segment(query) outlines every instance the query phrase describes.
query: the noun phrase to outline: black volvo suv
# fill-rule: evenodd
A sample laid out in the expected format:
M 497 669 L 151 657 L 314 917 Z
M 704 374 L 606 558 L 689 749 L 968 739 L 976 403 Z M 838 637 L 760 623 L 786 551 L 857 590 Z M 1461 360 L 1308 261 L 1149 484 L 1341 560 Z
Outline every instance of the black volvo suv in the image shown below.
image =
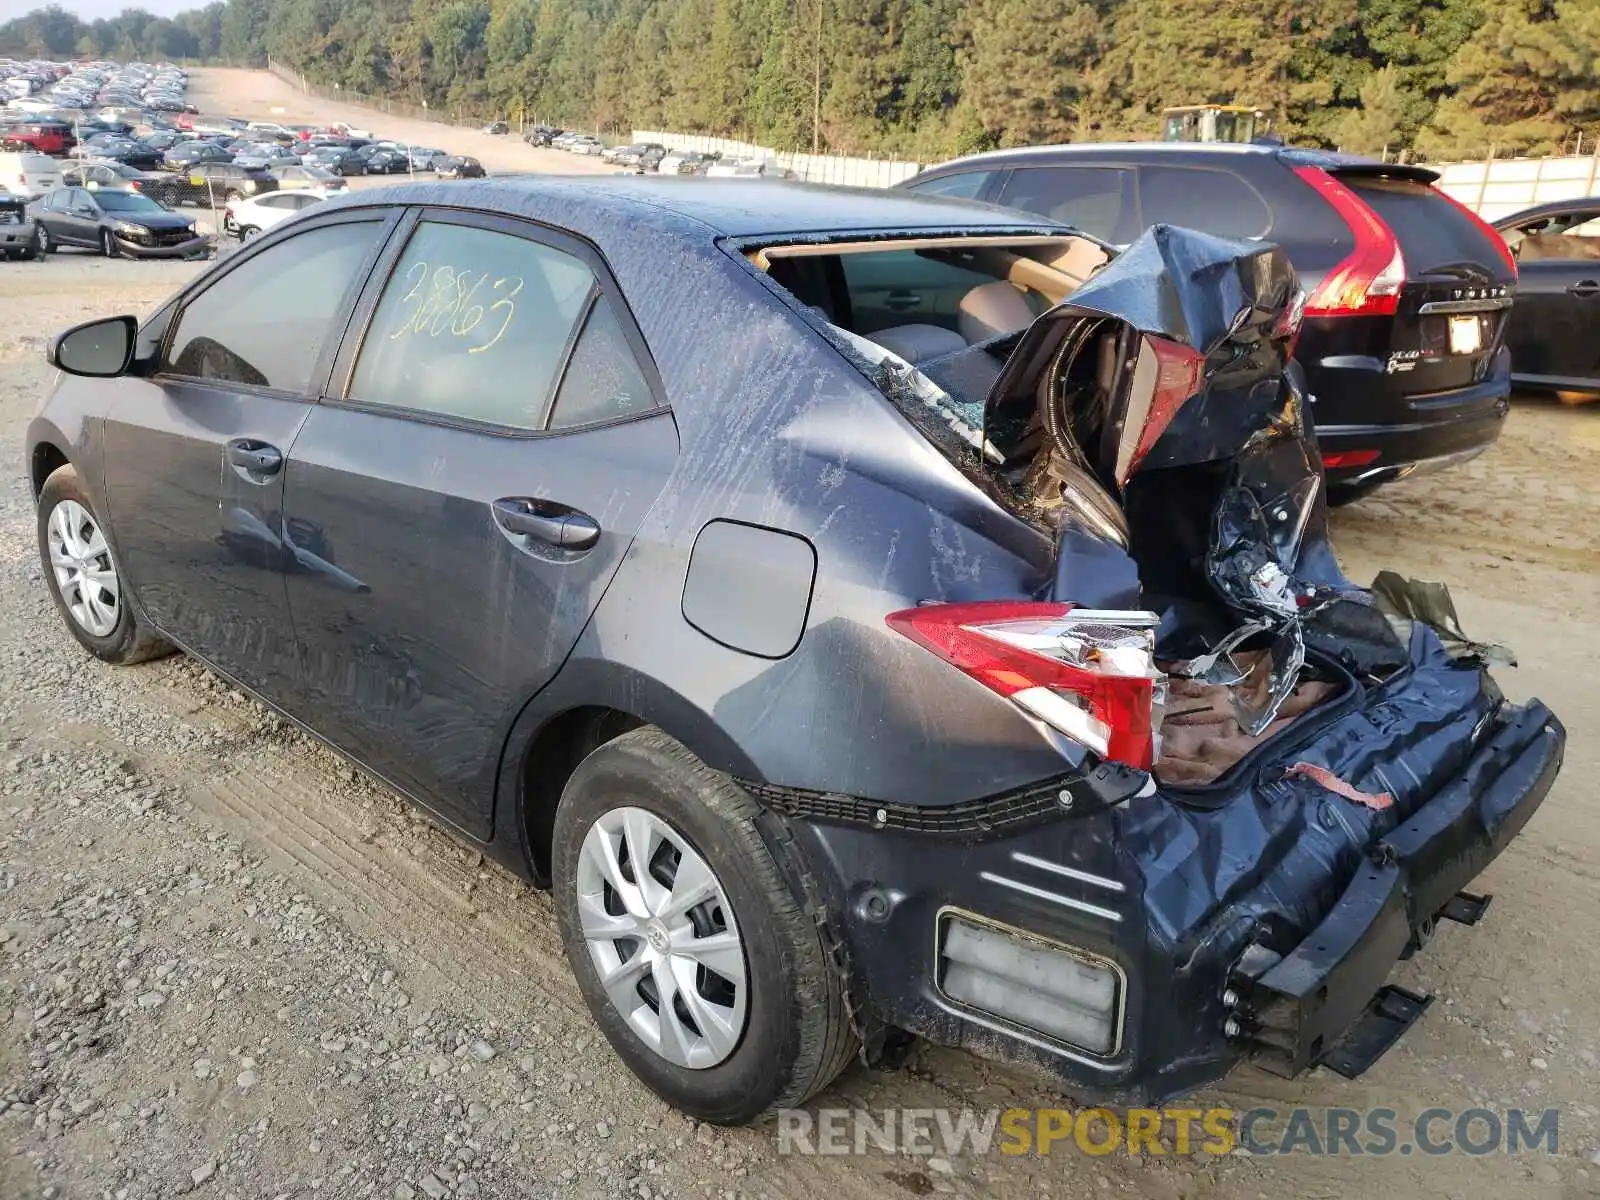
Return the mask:
M 1510 365 L 1502 336 L 1516 281 L 1516 264 L 1504 241 L 1474 213 L 1432 185 L 1438 175 L 1422 168 L 1309 150 L 1267 145 L 1177 145 L 1145 143 L 1040 147 L 979 155 L 932 168 L 899 185 L 921 193 L 978 199 L 1049 216 L 1116 245 L 1126 245 L 1153 223 L 1181 225 L 1222 236 L 1273 241 L 1286 249 L 1307 293 L 1306 311 L 1296 355 L 1304 367 L 1332 504 L 1350 502 L 1397 477 L 1466 460 L 1487 448 L 1498 435 L 1509 407 Z

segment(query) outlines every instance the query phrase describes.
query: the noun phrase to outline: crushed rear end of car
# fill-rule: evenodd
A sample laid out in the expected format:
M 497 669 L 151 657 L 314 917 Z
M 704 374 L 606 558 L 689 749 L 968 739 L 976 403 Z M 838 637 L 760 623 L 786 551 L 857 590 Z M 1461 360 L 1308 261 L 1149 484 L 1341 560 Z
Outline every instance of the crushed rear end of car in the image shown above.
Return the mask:
M 854 334 L 823 330 L 979 491 L 1056 545 L 1054 577 L 1036 595 L 930 600 L 886 616 L 889 630 L 947 663 L 953 685 L 980 685 L 1028 716 L 1071 766 L 1055 777 L 951 807 L 928 807 L 749 783 L 781 823 L 795 888 L 830 923 L 839 969 L 851 979 L 854 1018 L 867 1056 L 887 1054 L 906 1032 L 1044 1069 L 1080 1094 L 1128 1104 L 1167 1097 L 1219 1078 L 1246 1057 L 1287 1076 L 1319 1064 L 1357 1075 L 1426 1008 L 1426 999 L 1385 984 L 1392 966 L 1427 943 L 1441 919 L 1475 924 L 1487 902 L 1462 891 L 1532 817 L 1559 771 L 1566 733 L 1542 702 L 1507 703 L 1475 646 L 1377 601 L 1342 575 L 1327 538 L 1325 481 L 1293 353 L 1305 297 L 1281 250 L 1157 226 L 1020 333 L 914 365 Z

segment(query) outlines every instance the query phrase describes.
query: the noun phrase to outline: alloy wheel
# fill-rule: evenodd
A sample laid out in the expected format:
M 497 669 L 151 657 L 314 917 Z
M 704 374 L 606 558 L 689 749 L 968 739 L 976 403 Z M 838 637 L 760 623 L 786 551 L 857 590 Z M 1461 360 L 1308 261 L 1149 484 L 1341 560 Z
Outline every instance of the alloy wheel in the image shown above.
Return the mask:
M 663 819 L 640 807 L 622 807 L 605 812 L 586 832 L 579 855 L 575 880 L 579 921 L 590 956 L 606 995 L 634 1032 L 651 1049 L 672 1064 L 693 1069 L 711 1068 L 727 1059 L 737 1047 L 746 1025 L 749 988 L 746 960 L 736 920 L 721 881 L 687 839 Z
M 120 585 L 105 537 L 93 515 L 76 500 L 62 500 L 50 514 L 48 529 L 48 541 L 50 562 L 63 603 L 74 620 L 94 637 L 108 637 L 114 629 L 120 614 Z
M 37 227 L 38 247 L 41 254 L 47 254 L 53 252 L 54 248 L 47 230 L 41 223 Z

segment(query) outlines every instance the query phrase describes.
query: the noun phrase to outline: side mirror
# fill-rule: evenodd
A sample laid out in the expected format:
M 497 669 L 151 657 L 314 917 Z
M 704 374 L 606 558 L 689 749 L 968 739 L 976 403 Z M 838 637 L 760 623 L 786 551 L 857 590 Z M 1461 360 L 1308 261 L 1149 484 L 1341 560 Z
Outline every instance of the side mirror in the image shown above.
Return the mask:
M 132 316 L 117 316 L 83 323 L 56 336 L 47 353 L 47 360 L 53 366 L 69 374 L 92 378 L 112 378 L 125 375 L 133 360 L 138 329 L 137 319 Z

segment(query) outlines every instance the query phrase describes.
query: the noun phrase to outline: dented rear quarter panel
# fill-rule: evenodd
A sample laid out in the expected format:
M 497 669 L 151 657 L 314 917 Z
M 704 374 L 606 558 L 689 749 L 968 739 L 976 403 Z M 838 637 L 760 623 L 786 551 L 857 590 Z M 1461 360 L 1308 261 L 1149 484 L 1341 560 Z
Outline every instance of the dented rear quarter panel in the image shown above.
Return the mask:
M 1048 542 L 973 487 L 777 290 L 718 244 L 724 234 L 748 238 L 776 228 L 790 237 L 845 232 L 889 235 L 929 229 L 1040 232 L 1040 222 L 983 206 L 870 193 L 871 205 L 855 205 L 850 191 L 776 189 L 760 181 L 543 181 L 526 192 L 508 192 L 503 182 L 417 185 L 362 194 L 333 204 L 416 203 L 492 209 L 570 230 L 593 243 L 608 262 L 651 350 L 680 434 L 678 462 L 564 668 L 518 719 L 513 744 L 562 711 L 606 704 L 663 726 L 711 765 L 756 780 L 904 803 L 955 804 L 1063 772 L 1080 760 L 1079 748 L 1053 740 L 1013 707 L 885 627 L 885 613 L 920 602 L 1032 595 L 1046 585 L 1052 552 Z M 817 567 L 805 633 L 794 653 L 775 661 L 727 648 L 690 625 L 680 611 L 686 571 L 697 534 L 712 520 L 731 520 L 799 535 L 816 549 Z M 728 196 L 712 224 L 650 202 L 650 194 L 680 186 Z

